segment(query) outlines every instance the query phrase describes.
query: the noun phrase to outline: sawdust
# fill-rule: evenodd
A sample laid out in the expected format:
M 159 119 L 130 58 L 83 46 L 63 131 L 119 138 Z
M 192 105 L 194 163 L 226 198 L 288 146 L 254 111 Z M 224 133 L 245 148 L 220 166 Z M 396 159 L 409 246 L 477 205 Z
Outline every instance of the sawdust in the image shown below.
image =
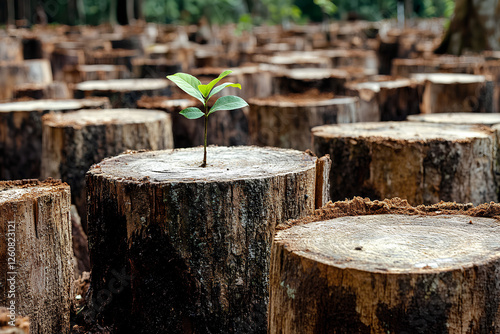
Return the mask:
M 295 226 L 319 221 L 323 221 L 346 216 L 374 215 L 389 214 L 417 215 L 424 216 L 451 215 L 465 215 L 473 217 L 477 217 L 492 218 L 500 220 L 500 204 L 493 202 L 482 204 L 474 207 L 472 203 L 462 204 L 454 202 L 442 202 L 427 206 L 423 205 L 415 206 L 410 205 L 407 201 L 399 198 L 387 199 L 381 201 L 377 200 L 372 201 L 369 198 L 355 197 L 350 200 L 340 201 L 333 203 L 330 201 L 323 207 L 318 209 L 311 215 L 300 219 L 290 220 L 277 226 L 276 230 L 283 230 Z

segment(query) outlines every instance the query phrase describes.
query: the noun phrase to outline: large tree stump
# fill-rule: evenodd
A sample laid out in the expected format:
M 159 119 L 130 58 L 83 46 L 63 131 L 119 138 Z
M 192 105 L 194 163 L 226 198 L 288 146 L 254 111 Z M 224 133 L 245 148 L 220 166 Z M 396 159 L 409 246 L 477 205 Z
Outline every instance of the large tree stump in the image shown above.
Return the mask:
M 14 90 L 16 85 L 28 83 L 33 83 L 48 84 L 52 82 L 52 76 L 50 62 L 45 59 L 38 59 L 34 60 L 27 60 L 21 63 L 14 62 L 10 62 L 0 65 L 0 101 L 12 99 Z
M 70 95 L 68 87 L 65 82 L 54 82 L 47 84 L 40 84 L 42 83 L 34 84 L 30 83 L 26 84 L 18 85 L 15 88 L 14 94 L 14 99 L 18 99 L 27 98 L 40 100 L 43 99 L 69 99 Z
M 396 214 L 386 214 L 336 218 L 297 226 L 278 232 L 273 243 L 270 278 L 270 311 L 269 333 L 448 333 L 498 333 L 500 329 L 500 316 L 498 310 L 498 300 L 500 296 L 500 238 L 500 228 L 496 219 L 459 215 L 415 216 Z
M 383 123 L 361 123 L 324 126 L 313 128 L 314 144 L 314 152 L 319 155 L 329 154 L 332 158 L 331 181 L 331 196 L 333 200 L 341 200 L 359 195 L 375 199 L 398 197 L 406 199 L 413 205 L 437 203 L 441 200 L 463 203 L 471 202 L 477 204 L 498 200 L 494 171 L 496 155 L 495 133 L 490 129 L 477 126 L 467 126 L 440 124 L 430 124 L 411 122 L 385 122 Z
M 372 79 L 349 83 L 346 86 L 347 90 L 346 94 L 359 97 L 361 113 L 372 116 L 368 121 L 396 121 L 405 120 L 408 115 L 420 113 L 419 103 L 421 100 L 421 94 L 416 86 L 408 79 L 398 79 L 390 77 L 383 76 Z
M 250 99 L 249 125 L 251 144 L 256 145 L 298 149 L 303 151 L 311 148 L 312 141 L 311 132 L 312 127 L 326 124 L 349 123 L 371 120 L 366 118 L 359 111 L 359 100 L 355 97 L 336 97 L 332 94 L 312 92 L 301 94 L 277 95 L 261 99 Z
M 109 80 L 101 81 L 101 80 L 81 82 L 75 85 L 74 94 L 75 98 L 83 98 L 93 96 L 104 96 L 109 98 L 113 108 L 135 108 L 139 99 L 143 96 L 170 96 L 170 83 L 165 79 L 152 79 L 131 79 Z
M 275 226 L 289 217 L 300 217 L 313 211 L 315 199 L 316 158 L 302 152 L 272 148 L 242 147 L 212 147 L 208 147 L 208 168 L 199 167 L 203 154 L 202 148 L 122 154 L 93 166 L 87 174 L 89 244 L 92 264 L 91 293 L 92 302 L 86 317 L 90 321 L 116 327 L 117 332 L 152 333 L 265 333 L 267 321 L 268 279 L 270 248 Z M 121 285 L 116 283 L 117 272 L 121 278 Z
M 196 121 L 190 120 L 179 114 L 180 111 L 188 107 L 197 107 L 203 111 L 203 105 L 198 101 L 185 95 L 181 98 L 171 97 L 143 97 L 138 102 L 138 108 L 165 110 L 170 114 L 172 118 L 174 142 L 174 148 L 182 148 L 193 147 L 203 145 L 204 141 L 204 123 L 201 119 Z M 247 114 L 247 108 L 228 111 L 222 110 L 211 115 L 207 124 L 208 130 L 207 138 L 210 145 L 229 146 L 239 146 L 249 144 L 249 132 Z
M 500 113 L 463 113 L 448 113 L 426 114 L 412 115 L 407 118 L 408 121 L 442 124 L 446 124 L 479 125 L 492 126 L 496 124 L 500 124 Z
M 0 270 L 2 277 L 0 288 L 0 305 L 7 306 L 14 305 L 15 312 L 30 317 L 30 332 L 43 334 L 70 333 L 70 312 L 73 294 L 72 286 L 73 280 L 73 253 L 71 245 L 70 204 L 70 189 L 68 185 L 57 181 L 40 182 L 36 180 L 23 180 L 25 181 L 0 182 L 0 236 L 5 239 L 0 243 Z
M 424 90 L 421 107 L 422 113 L 476 112 L 493 112 L 494 83 L 481 75 L 458 74 L 448 73 L 431 73 L 429 74 L 415 74 L 411 77 L 424 86 Z
M 78 210 L 84 230 L 87 231 L 86 217 L 85 174 L 93 163 L 97 163 L 107 157 L 117 155 L 127 150 L 136 150 L 143 149 L 154 150 L 173 149 L 172 125 L 170 116 L 162 111 L 129 109 L 106 109 L 104 110 L 83 110 L 61 114 L 49 114 L 42 117 L 43 129 L 41 175 L 42 179 L 50 177 L 60 179 L 69 184 L 72 190 L 72 201 Z
M 0 179 L 8 179 L 12 180 L 30 178 L 38 178 L 40 175 L 40 171 L 42 144 L 42 115 L 51 111 L 62 112 L 71 111 L 88 108 L 105 108 L 109 107 L 109 100 L 106 98 L 89 98 L 91 99 L 73 100 L 42 100 L 5 103 L 0 104 Z

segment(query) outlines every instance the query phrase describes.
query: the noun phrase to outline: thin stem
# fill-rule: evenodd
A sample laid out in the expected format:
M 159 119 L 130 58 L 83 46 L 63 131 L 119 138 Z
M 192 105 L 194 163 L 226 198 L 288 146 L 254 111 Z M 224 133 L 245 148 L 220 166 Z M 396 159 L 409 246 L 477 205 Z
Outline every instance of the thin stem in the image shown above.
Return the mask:
M 203 162 L 200 167 L 206 167 L 207 153 L 207 132 L 208 114 L 208 108 L 205 104 L 205 113 L 204 132 L 204 155 Z

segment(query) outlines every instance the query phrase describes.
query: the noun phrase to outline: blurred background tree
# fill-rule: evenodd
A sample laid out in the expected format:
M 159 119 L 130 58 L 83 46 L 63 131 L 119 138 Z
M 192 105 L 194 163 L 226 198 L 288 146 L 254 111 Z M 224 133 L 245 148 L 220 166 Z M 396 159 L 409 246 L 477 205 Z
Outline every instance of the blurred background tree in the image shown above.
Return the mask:
M 73 25 L 80 24 L 97 25 L 103 23 L 112 23 L 127 24 L 139 19 L 144 19 L 148 21 L 162 23 L 191 24 L 198 22 L 203 15 L 213 24 L 238 23 L 242 17 L 246 22 L 250 18 L 253 24 L 286 24 L 292 22 L 300 23 L 313 22 L 320 22 L 326 19 L 341 19 L 356 18 L 374 21 L 384 19 L 395 18 L 397 14 L 397 0 L 1 0 L 0 5 L 0 24 L 5 24 L 9 21 L 29 25 L 36 23 L 37 13 L 37 8 L 42 8 L 46 15 L 49 23 L 57 23 Z M 454 0 L 407 0 L 411 7 L 408 13 L 413 17 L 449 17 L 453 11 Z

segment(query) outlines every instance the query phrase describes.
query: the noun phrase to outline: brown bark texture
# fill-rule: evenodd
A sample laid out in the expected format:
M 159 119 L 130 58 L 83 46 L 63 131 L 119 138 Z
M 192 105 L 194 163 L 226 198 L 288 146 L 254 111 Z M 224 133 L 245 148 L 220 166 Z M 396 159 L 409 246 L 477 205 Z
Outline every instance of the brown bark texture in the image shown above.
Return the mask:
M 16 85 L 30 83 L 48 84 L 52 82 L 52 75 L 49 61 L 45 59 L 36 59 L 34 60 L 27 60 L 21 63 L 13 62 L 9 62 L 0 66 L 0 101 L 12 99 Z
M 299 151 L 270 148 L 244 147 L 208 147 L 208 167 L 200 168 L 203 152 L 202 148 L 124 154 L 104 161 L 92 167 L 87 176 L 89 242 L 92 267 L 90 308 L 85 316 L 88 321 L 114 328 L 114 332 L 155 333 L 265 333 L 267 324 L 268 279 L 270 248 L 276 225 L 292 217 L 300 217 L 313 212 L 315 200 L 316 158 Z M 116 283 L 117 274 L 124 278 L 121 285 Z
M 40 178 L 42 148 L 42 116 L 47 113 L 52 111 L 59 112 L 71 111 L 88 108 L 105 108 L 109 107 L 109 100 L 106 98 L 89 98 L 91 99 L 73 100 L 40 100 L 5 103 L 0 104 L 0 180 L 12 180 L 30 178 Z
M 43 182 L 34 180 L 0 182 L 0 236 L 4 239 L 0 245 L 0 269 L 2 280 L 0 287 L 0 305 L 9 306 L 14 300 L 16 313 L 30 318 L 30 333 L 70 333 L 70 313 L 73 297 L 73 258 L 70 215 L 70 189 L 67 184 L 50 180 Z
M 300 96 L 295 96 L 287 101 L 286 96 L 277 96 L 261 99 L 249 99 L 250 108 L 249 115 L 249 128 L 251 143 L 255 145 L 297 149 L 302 151 L 312 148 L 311 128 L 326 124 L 349 123 L 362 121 L 364 115 L 359 113 L 359 99 L 355 97 L 337 97 L 333 98 L 317 97 L 309 97 L 307 93 Z
M 143 96 L 171 96 L 171 90 L 170 85 L 166 79 L 121 79 L 117 80 L 99 81 L 101 80 L 81 82 L 75 85 L 74 94 L 74 98 L 87 98 L 93 96 L 108 97 L 113 108 L 136 108 L 138 100 Z
M 496 219 L 475 217 L 464 215 L 417 215 L 389 214 L 354 216 L 349 216 L 295 226 L 277 233 L 272 246 L 270 281 L 269 333 L 358 333 L 362 334 L 387 333 L 499 333 L 500 264 L 499 239 L 500 228 Z
M 324 126 L 313 128 L 314 144 L 314 152 L 319 155 L 329 154 L 332 158 L 332 167 L 330 176 L 332 201 L 341 200 L 355 196 L 364 196 L 374 199 L 398 197 L 406 199 L 413 205 L 437 203 L 441 200 L 478 204 L 498 200 L 495 172 L 497 155 L 496 137 L 494 131 L 488 127 L 441 124 L 429 124 L 410 122 L 383 122 L 381 123 L 361 123 Z
M 85 173 L 89 170 L 90 166 L 108 157 L 117 155 L 127 150 L 156 150 L 173 149 L 172 126 L 170 116 L 162 111 L 154 110 L 122 109 L 102 109 L 100 110 L 83 110 L 61 114 L 50 114 L 43 116 L 41 178 L 44 179 L 50 177 L 60 179 L 69 184 L 72 190 L 72 201 L 78 210 L 84 230 L 87 231 L 85 184 Z

